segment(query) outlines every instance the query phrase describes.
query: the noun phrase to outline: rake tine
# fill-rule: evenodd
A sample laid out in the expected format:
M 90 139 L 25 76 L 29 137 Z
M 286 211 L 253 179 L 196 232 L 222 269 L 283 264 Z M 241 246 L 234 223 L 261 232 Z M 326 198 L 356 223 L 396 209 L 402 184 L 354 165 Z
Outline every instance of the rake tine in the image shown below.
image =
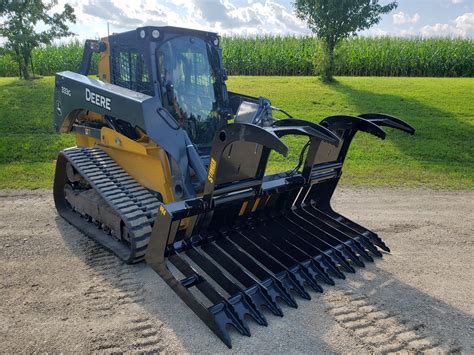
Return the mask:
M 268 295 L 268 290 L 260 286 L 257 281 L 248 275 L 245 271 L 241 269 L 239 265 L 212 242 L 202 246 L 202 250 L 214 260 L 222 267 L 246 287 L 245 293 L 251 298 L 253 303 L 261 309 L 262 305 L 266 307 L 274 314 L 278 316 L 283 316 L 283 313 L 277 303 L 272 301 L 272 300 Z
M 276 230 L 278 224 L 276 220 L 272 220 L 263 228 L 257 228 L 257 229 L 263 237 L 272 242 L 283 252 L 285 252 L 299 261 L 302 266 L 309 275 L 316 285 L 315 286 L 319 291 L 320 287 L 317 283 L 318 278 L 319 279 L 333 286 L 334 282 L 323 268 L 315 264 L 315 262 L 308 262 L 312 259 L 311 252 L 308 248 L 307 243 L 297 237 L 292 238 L 285 233 L 281 233 L 282 229 Z
M 317 214 L 318 218 L 326 224 L 343 231 L 349 235 L 352 239 L 356 240 L 361 244 L 375 256 L 382 257 L 382 255 L 380 252 L 372 242 L 366 235 L 355 230 L 347 225 L 336 219 L 335 219 L 326 213 L 318 209 L 313 203 L 309 203 L 307 206 L 311 209 L 312 213 Z
M 335 283 L 333 279 L 329 277 L 329 276 L 319 264 L 316 260 L 312 259 L 301 263 L 304 267 L 306 271 L 306 272 L 310 274 L 312 279 L 319 279 L 330 285 L 334 285 Z M 323 289 L 316 283 L 321 290 Z
M 224 335 L 226 339 L 225 343 L 231 348 L 231 342 L 230 337 L 226 329 L 226 325 L 230 325 L 234 327 L 237 331 L 243 335 L 250 336 L 250 331 L 246 328 L 237 320 L 236 316 L 232 314 L 227 305 L 223 302 L 213 305 L 213 306 L 209 307 L 209 312 L 213 315 L 215 320 Z
M 296 302 L 285 285 L 265 271 L 249 256 L 238 249 L 236 245 L 227 238 L 216 239 L 216 243 L 224 250 L 247 269 L 250 272 L 254 274 L 261 280 L 266 280 L 262 284 L 266 286 L 269 291 L 269 295 L 275 303 L 278 296 L 290 306 L 294 308 L 298 307 Z
M 380 237 L 375 233 L 365 228 L 343 216 L 336 212 L 332 211 L 333 216 L 334 215 L 338 217 L 331 216 L 336 220 L 341 223 L 353 229 L 359 233 L 365 236 L 370 240 L 376 245 L 386 252 L 390 252 L 390 249 Z
M 299 235 L 275 219 L 274 222 L 280 226 L 284 230 L 289 234 L 287 235 L 283 234 L 284 238 L 288 241 L 292 241 L 301 248 L 309 253 L 313 255 L 312 258 L 315 262 L 317 269 L 321 271 L 320 277 L 326 282 L 331 285 L 334 285 L 334 280 L 329 276 L 329 272 L 333 273 L 336 277 L 344 279 L 345 277 L 337 268 L 337 267 L 331 260 L 331 259 L 325 256 L 323 251 L 320 250 L 310 244 Z M 315 256 L 314 254 L 319 254 Z
M 346 278 L 344 274 L 338 270 L 336 263 L 335 265 L 333 261 L 332 261 L 330 257 L 328 257 L 324 254 L 322 254 L 315 257 L 314 260 L 319 263 L 322 267 L 326 269 L 327 272 L 330 272 L 337 277 L 341 279 L 345 279 Z
M 296 222 L 292 220 L 290 216 L 284 216 L 284 220 L 291 224 L 294 229 L 298 229 L 306 234 L 301 234 L 301 237 L 305 236 L 305 240 L 309 243 L 319 242 L 322 246 L 326 248 L 323 253 L 331 259 L 335 264 L 339 264 L 342 268 L 349 272 L 354 273 L 355 271 L 349 263 L 347 263 L 344 257 L 337 249 L 331 246 L 323 240 L 320 239 L 316 236 L 302 227 Z M 291 227 L 286 227 L 290 232 L 296 235 L 298 235 L 293 232 Z M 311 241 L 306 239 L 309 237 Z
M 340 251 L 336 249 L 332 249 L 334 250 L 330 250 L 327 254 L 332 260 L 338 264 L 346 271 L 351 273 L 355 273 L 356 272 L 354 268 L 346 261 L 346 259 Z
M 336 247 L 345 257 L 356 265 L 360 267 L 365 267 L 365 265 L 362 261 L 355 253 L 351 248 L 344 244 L 340 244 L 340 245 Z
M 220 269 L 216 266 L 195 248 L 192 248 L 186 252 L 186 255 L 227 292 L 232 295 L 228 300 L 228 301 L 246 329 L 250 332 L 245 321 L 245 315 L 247 314 L 253 318 L 258 323 L 262 325 L 268 325 L 263 315 L 254 307 L 247 300 L 242 293 L 242 290 L 224 275 Z
M 388 247 L 382 239 L 375 234 L 373 236 L 371 233 L 371 235 L 367 237 L 376 245 L 386 252 L 389 253 L 391 252 L 390 248 Z
M 301 275 L 303 275 L 301 281 L 300 279 L 300 284 L 302 285 L 306 284 L 310 286 L 314 291 L 319 292 L 323 292 L 323 289 L 319 286 L 315 280 L 314 274 L 312 274 L 310 270 L 302 263 L 298 265 L 297 266 L 300 270 Z M 312 261 L 308 261 L 309 264 Z
M 361 244 L 369 251 L 374 255 L 378 257 L 383 257 L 383 255 L 376 247 L 367 237 L 363 236 L 359 239 L 360 244 Z
M 302 297 L 306 299 L 311 299 L 310 295 L 305 291 L 303 286 L 305 279 L 303 275 L 301 275 L 301 267 L 296 267 L 291 270 L 286 271 L 284 265 L 280 264 L 277 260 L 273 258 L 268 254 L 268 250 L 266 251 L 259 247 L 265 247 L 263 238 L 256 238 L 254 242 L 249 239 L 246 234 L 241 233 L 229 236 L 230 240 L 240 247 L 274 273 L 276 278 L 288 289 L 291 289 L 297 293 Z M 271 247 L 272 252 L 278 252 L 278 249 L 271 245 L 266 245 L 267 247 Z
M 347 241 L 346 244 L 349 247 L 354 250 L 367 261 L 372 262 L 374 262 L 374 259 L 369 255 L 358 241 L 354 239 Z
M 170 262 L 187 278 L 181 281 L 182 285 L 187 288 L 195 286 L 214 304 L 207 309 L 213 317 L 214 321 L 219 329 L 219 332 L 227 345 L 231 348 L 231 342 L 230 337 L 226 329 L 226 325 L 230 325 L 232 326 L 243 335 L 250 336 L 250 331 L 237 317 L 231 310 L 231 306 L 227 302 L 214 288 L 211 284 L 210 284 L 201 276 L 177 253 L 169 258 Z

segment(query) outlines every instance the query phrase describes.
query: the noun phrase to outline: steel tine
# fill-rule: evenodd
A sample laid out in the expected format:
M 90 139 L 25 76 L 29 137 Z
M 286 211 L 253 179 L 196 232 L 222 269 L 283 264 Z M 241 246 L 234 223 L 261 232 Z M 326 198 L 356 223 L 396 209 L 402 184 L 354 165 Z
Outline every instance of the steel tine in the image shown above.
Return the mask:
M 298 308 L 296 301 L 285 286 L 285 285 L 275 278 L 261 267 L 247 254 L 238 249 L 237 245 L 236 245 L 227 238 L 220 238 L 216 240 L 216 244 L 224 250 L 235 260 L 262 281 L 262 284 L 266 285 L 267 289 L 269 289 L 269 294 L 272 300 L 276 301 L 276 297 L 279 297 L 283 300 L 290 306 L 294 308 Z
M 295 232 L 292 228 L 288 228 L 285 224 L 281 222 L 278 216 L 272 221 L 277 225 L 285 232 L 281 235 L 288 241 L 293 241 L 298 246 L 302 249 L 308 252 L 316 263 L 324 272 L 322 276 L 327 276 L 328 283 L 333 285 L 334 281 L 329 276 L 329 272 L 341 279 L 345 279 L 344 274 L 339 271 L 337 267 L 334 263 L 329 257 L 325 256 L 324 251 L 311 244 L 308 240 L 305 239 L 303 235 L 295 233 Z
M 372 242 L 386 252 L 390 252 L 390 249 L 380 237 L 375 233 L 363 227 L 349 219 L 334 211 L 326 212 L 333 218 L 338 221 L 344 224 L 370 239 Z
M 345 275 L 341 272 L 339 270 L 332 260 L 324 254 L 321 254 L 315 257 L 314 256 L 314 260 L 318 262 L 321 267 L 325 269 L 327 273 L 331 273 L 337 277 L 341 279 L 346 279 Z M 332 279 L 331 280 L 334 282 Z
M 298 261 L 290 252 L 290 250 L 280 248 L 279 245 L 274 244 L 264 235 L 257 229 L 252 230 L 247 230 L 241 232 L 249 239 L 272 256 L 276 260 L 285 266 L 299 284 L 304 292 L 304 284 L 307 284 L 317 292 L 321 292 L 321 288 L 313 278 L 308 273 L 305 267 L 301 264 Z M 306 297 L 304 298 L 311 299 Z
M 345 244 L 350 247 L 354 250 L 367 261 L 372 262 L 374 262 L 374 260 L 367 252 L 359 241 L 358 241 L 354 239 L 353 240 L 347 241 Z
M 231 342 L 230 337 L 226 330 L 227 324 L 232 326 L 243 335 L 250 336 L 250 332 L 240 321 L 235 314 L 231 311 L 229 306 L 225 299 L 200 275 L 184 260 L 177 254 L 176 254 L 168 258 L 173 265 L 187 278 L 195 277 L 197 281 L 190 286 L 196 286 L 203 295 L 211 301 L 214 305 L 210 306 L 208 310 L 213 316 L 215 322 L 218 326 L 223 335 L 224 341 L 231 348 Z
M 356 240 L 375 256 L 382 257 L 382 253 L 380 253 L 376 247 L 368 237 L 358 232 L 346 225 L 336 220 L 322 211 L 318 209 L 313 203 L 307 205 L 313 214 L 314 214 L 321 220 L 325 223 L 333 227 L 342 231 Z
M 328 233 L 332 235 L 337 239 L 344 243 L 354 251 L 366 260 L 370 262 L 374 261 L 372 257 L 366 252 L 364 248 L 359 242 L 360 236 L 358 235 L 355 237 L 349 233 L 345 232 L 344 228 L 338 228 L 332 225 L 327 223 L 313 212 L 308 205 L 302 205 L 301 208 L 302 210 L 311 222 Z
M 216 266 L 195 248 L 193 248 L 185 252 L 190 258 L 194 262 L 220 286 L 232 296 L 228 300 L 229 304 L 233 306 L 233 310 L 238 316 L 244 326 L 248 329 L 245 319 L 245 315 L 249 315 L 258 323 L 262 325 L 266 325 L 268 324 L 264 316 L 246 300 L 240 288 L 236 286 L 236 284 L 229 280 L 225 274 Z
M 248 295 L 254 304 L 256 306 L 261 309 L 264 306 L 277 316 L 283 316 L 283 313 L 279 305 L 268 296 L 268 291 L 263 286 L 259 285 L 258 281 L 253 278 L 244 271 L 233 259 L 228 256 L 217 246 L 212 242 L 202 246 L 202 250 L 214 260 L 244 286 L 247 288 L 244 292 Z
M 239 234 L 235 233 L 229 236 L 230 241 L 231 240 L 272 272 L 278 280 L 280 280 L 285 287 L 294 291 L 302 297 L 306 299 L 311 299 L 310 295 L 305 290 L 301 283 L 304 281 L 304 276 L 301 275 L 300 268 L 297 267 L 290 271 L 282 264 L 274 258 L 268 252 L 260 248 L 259 245 L 253 242 L 243 234 L 249 231 L 240 231 Z M 257 241 L 262 245 L 263 238 L 257 238 Z M 276 252 L 275 248 L 271 248 L 272 252 Z
M 319 238 L 323 240 L 343 254 L 346 259 L 351 261 L 355 264 L 359 266 L 364 267 L 365 266 L 358 256 L 348 247 L 336 238 L 335 237 L 319 228 L 310 222 L 305 218 L 295 211 L 293 211 L 292 216 L 296 218 L 298 223 L 302 223 L 306 226 L 304 227 L 310 229 L 312 234 L 315 238 Z
M 312 260 L 312 256 L 308 254 L 303 250 L 297 246 L 299 239 L 294 238 L 294 244 L 285 238 L 281 229 L 277 230 L 274 219 L 269 221 L 269 222 L 256 228 L 260 235 L 271 243 L 272 243 L 283 252 L 287 253 L 291 257 L 295 259 L 295 261 L 300 263 L 300 264 L 314 283 L 309 285 L 317 291 L 322 290 L 320 286 L 317 284 L 317 280 L 320 279 L 329 284 L 334 284 L 334 282 L 324 270 L 316 264 L 318 263 Z
M 339 264 L 341 268 L 349 272 L 354 273 L 355 271 L 350 264 L 346 261 L 344 256 L 336 249 L 324 241 L 318 238 L 311 233 L 296 222 L 292 220 L 290 215 L 286 215 L 280 220 L 285 227 L 290 232 L 298 230 L 299 231 L 298 235 L 305 239 L 308 243 L 317 245 L 317 248 L 323 250 L 323 253 L 336 264 Z M 286 224 L 287 223 L 290 225 L 286 226 Z

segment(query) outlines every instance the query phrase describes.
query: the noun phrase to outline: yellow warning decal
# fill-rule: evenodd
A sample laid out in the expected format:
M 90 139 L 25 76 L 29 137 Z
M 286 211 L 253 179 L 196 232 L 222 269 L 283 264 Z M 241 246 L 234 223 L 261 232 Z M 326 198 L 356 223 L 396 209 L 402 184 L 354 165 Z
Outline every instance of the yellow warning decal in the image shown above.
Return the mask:
M 217 165 L 215 160 L 212 158 L 211 158 L 209 166 L 208 179 L 208 180 L 210 183 L 214 183 L 215 174 L 216 166 Z
M 165 216 L 167 213 L 167 212 L 163 205 L 160 205 L 159 209 L 161 214 L 161 215 Z

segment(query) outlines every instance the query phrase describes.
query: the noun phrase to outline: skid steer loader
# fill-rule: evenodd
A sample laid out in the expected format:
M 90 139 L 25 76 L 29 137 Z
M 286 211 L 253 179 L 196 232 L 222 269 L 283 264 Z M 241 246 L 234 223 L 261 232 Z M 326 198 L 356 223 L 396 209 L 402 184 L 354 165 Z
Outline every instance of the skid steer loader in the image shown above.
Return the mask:
M 334 116 L 323 119 L 319 124 L 291 117 L 277 121 L 271 113 L 278 109 L 263 97 L 257 98 L 228 91 L 225 82 L 227 77 L 217 34 L 173 27 L 143 27 L 132 31 L 112 35 L 99 41 L 87 40 L 79 73 L 67 71 L 56 74 L 54 100 L 54 123 L 58 132 L 75 132 L 77 146 L 61 151 L 57 159 L 54 186 L 54 199 L 59 215 L 129 264 L 146 261 L 213 332 L 230 348 L 231 342 L 227 327 L 232 326 L 243 335 L 250 336 L 247 320 L 266 326 L 268 313 L 283 317 L 280 301 L 297 308 L 297 297 L 311 299 L 310 289 L 322 293 L 321 283 L 332 285 L 334 277 L 344 279 L 344 272 L 352 273 L 389 249 L 378 235 L 334 211 L 330 201 L 341 175 L 344 160 L 353 137 L 359 130 L 385 139 L 384 125 L 413 134 L 415 129 L 399 119 L 383 114 L 364 114 L 357 116 Z M 300 153 L 299 163 L 293 170 L 272 175 L 264 174 L 271 150 L 286 156 L 289 150 L 281 138 L 288 135 L 304 136 L 307 141 Z M 93 53 L 99 54 L 98 71 L 99 81 L 88 76 Z

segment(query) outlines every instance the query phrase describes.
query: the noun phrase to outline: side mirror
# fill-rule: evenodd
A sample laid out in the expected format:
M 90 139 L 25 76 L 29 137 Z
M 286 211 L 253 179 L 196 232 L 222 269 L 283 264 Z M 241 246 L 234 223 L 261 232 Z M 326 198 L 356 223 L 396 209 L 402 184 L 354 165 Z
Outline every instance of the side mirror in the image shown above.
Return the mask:
M 166 93 L 167 97 L 168 105 L 172 106 L 173 105 L 175 100 L 175 96 L 174 85 L 170 82 L 166 84 Z

